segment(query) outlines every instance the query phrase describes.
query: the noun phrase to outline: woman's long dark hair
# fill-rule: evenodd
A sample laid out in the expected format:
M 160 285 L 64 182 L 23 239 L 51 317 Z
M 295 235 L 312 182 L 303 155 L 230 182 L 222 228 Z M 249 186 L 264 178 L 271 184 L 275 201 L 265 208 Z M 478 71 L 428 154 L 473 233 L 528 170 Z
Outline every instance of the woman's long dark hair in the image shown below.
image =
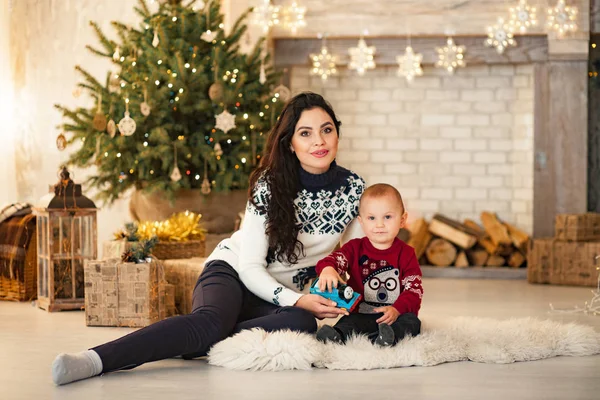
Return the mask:
M 339 138 L 341 122 L 337 118 L 331 106 L 321 95 L 310 92 L 304 92 L 295 96 L 286 104 L 273 128 L 269 134 L 260 164 L 251 174 L 249 184 L 249 200 L 256 206 L 253 196 L 253 191 L 259 178 L 264 178 L 267 182 L 271 197 L 267 207 L 266 230 L 269 240 L 269 252 L 276 257 L 278 261 L 293 264 L 298 263 L 298 254 L 304 254 L 303 244 L 297 239 L 301 226 L 296 221 L 294 202 L 300 187 L 299 178 L 300 163 L 297 157 L 291 150 L 291 141 L 294 134 L 295 127 L 303 111 L 319 107 L 329 114 L 335 126 Z

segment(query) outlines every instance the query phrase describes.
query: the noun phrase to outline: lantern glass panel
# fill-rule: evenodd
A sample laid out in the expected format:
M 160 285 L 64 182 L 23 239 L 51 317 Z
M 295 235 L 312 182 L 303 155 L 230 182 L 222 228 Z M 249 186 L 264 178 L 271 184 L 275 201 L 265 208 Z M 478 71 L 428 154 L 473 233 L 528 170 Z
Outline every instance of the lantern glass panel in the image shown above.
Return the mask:
M 68 259 L 58 259 L 53 261 L 54 267 L 54 299 L 68 299 L 73 298 L 73 285 L 72 264 L 72 260 Z

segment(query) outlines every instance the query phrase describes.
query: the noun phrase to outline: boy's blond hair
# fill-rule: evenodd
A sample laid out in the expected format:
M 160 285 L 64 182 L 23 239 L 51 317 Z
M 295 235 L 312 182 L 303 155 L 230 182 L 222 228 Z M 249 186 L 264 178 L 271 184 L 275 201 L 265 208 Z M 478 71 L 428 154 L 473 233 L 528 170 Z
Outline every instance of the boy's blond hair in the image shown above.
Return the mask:
M 386 196 L 390 196 L 394 198 L 400 206 L 403 214 L 405 211 L 403 200 L 398 190 L 394 187 L 388 184 L 383 183 L 379 183 L 368 187 L 362 195 L 360 200 L 359 209 L 359 213 L 364 200 L 370 198 L 377 198 Z

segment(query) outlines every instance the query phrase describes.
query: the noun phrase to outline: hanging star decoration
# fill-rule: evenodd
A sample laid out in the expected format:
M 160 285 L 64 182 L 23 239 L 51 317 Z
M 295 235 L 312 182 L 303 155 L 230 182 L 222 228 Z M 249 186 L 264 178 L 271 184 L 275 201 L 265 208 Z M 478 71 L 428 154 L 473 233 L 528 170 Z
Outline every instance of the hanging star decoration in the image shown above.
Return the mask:
M 510 17 L 509 24 L 514 31 L 518 30 L 521 34 L 526 33 L 529 28 L 533 26 L 537 25 L 537 19 L 536 14 L 537 10 L 536 7 L 532 7 L 528 4 L 527 0 L 519 0 L 519 4 L 514 7 L 510 7 Z
M 306 12 L 306 8 L 298 5 L 296 1 L 293 1 L 291 5 L 283 8 L 282 13 L 283 27 L 289 30 L 294 35 L 296 34 L 298 29 L 306 26 L 306 22 L 304 18 Z
M 405 77 L 408 82 L 412 82 L 415 76 L 423 76 L 423 71 L 421 65 L 423 55 L 419 53 L 415 53 L 411 46 L 407 46 L 404 54 L 396 56 L 396 60 L 399 65 L 397 75 L 401 77 Z
M 578 8 L 566 5 L 565 0 L 558 0 L 556 6 L 548 9 L 548 17 L 547 22 L 548 28 L 555 31 L 559 36 L 563 36 L 566 32 L 573 32 L 577 30 L 577 21 Z
M 497 23 L 494 25 L 488 27 L 488 37 L 485 42 L 486 47 L 495 47 L 498 53 L 498 54 L 502 54 L 508 46 L 516 46 L 517 42 L 514 38 L 514 35 L 509 25 L 505 22 L 503 18 L 498 18 Z
M 226 109 L 222 113 L 215 116 L 216 122 L 215 128 L 221 130 L 226 133 L 230 130 L 236 127 L 235 122 L 235 115 L 230 114 Z
M 310 58 L 312 61 L 312 68 L 309 73 L 314 76 L 319 76 L 324 82 L 331 76 L 337 74 L 336 63 L 336 57 L 330 53 L 325 45 L 323 45 L 320 52 L 317 54 L 310 54 Z
M 465 67 L 466 63 L 464 59 L 465 47 L 464 45 L 458 46 L 455 43 L 452 37 L 448 37 L 445 47 L 436 47 L 436 51 L 438 54 L 438 60 L 435 66 L 446 69 L 448 73 L 453 74 L 456 68 Z
M 365 74 L 366 70 L 370 69 L 374 69 L 376 65 L 374 61 L 374 55 L 376 51 L 376 46 L 367 46 L 365 40 L 361 37 L 358 42 L 357 47 L 352 47 L 347 50 L 351 58 L 347 69 L 356 70 L 359 75 L 361 76 Z
M 252 22 L 254 25 L 262 27 L 264 33 L 266 34 L 269 30 L 272 27 L 279 24 L 279 7 L 271 4 L 270 0 L 261 0 L 261 3 L 253 8 L 252 15 Z

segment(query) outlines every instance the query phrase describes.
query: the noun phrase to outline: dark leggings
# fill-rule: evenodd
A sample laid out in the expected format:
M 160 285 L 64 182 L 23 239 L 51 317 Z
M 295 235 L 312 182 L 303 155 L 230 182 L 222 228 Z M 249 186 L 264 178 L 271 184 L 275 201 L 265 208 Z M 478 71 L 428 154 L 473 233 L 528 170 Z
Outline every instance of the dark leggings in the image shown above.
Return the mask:
M 353 313 L 348 316 L 344 316 L 335 324 L 335 328 L 340 332 L 344 341 L 352 334 L 363 334 L 368 336 L 373 342 L 378 334 L 378 323 L 375 321 L 384 314 L 379 313 L 375 314 L 367 314 Z M 408 335 L 415 336 L 420 333 L 421 326 L 421 322 L 414 313 L 405 313 L 400 315 L 396 321 L 391 326 L 395 335 L 395 339 L 394 344 L 403 338 Z
M 218 259 L 207 264 L 199 278 L 193 293 L 193 310 L 191 314 L 172 317 L 143 328 L 125 336 L 92 349 L 99 354 L 103 364 L 103 373 L 122 369 L 130 369 L 148 362 L 179 356 L 188 359 L 205 355 L 212 345 L 241 330 L 259 327 L 269 331 L 285 329 L 313 333 L 317 327 L 315 317 L 306 310 L 296 307 L 280 307 L 267 302 L 255 296 L 241 282 L 236 271 L 228 264 Z

